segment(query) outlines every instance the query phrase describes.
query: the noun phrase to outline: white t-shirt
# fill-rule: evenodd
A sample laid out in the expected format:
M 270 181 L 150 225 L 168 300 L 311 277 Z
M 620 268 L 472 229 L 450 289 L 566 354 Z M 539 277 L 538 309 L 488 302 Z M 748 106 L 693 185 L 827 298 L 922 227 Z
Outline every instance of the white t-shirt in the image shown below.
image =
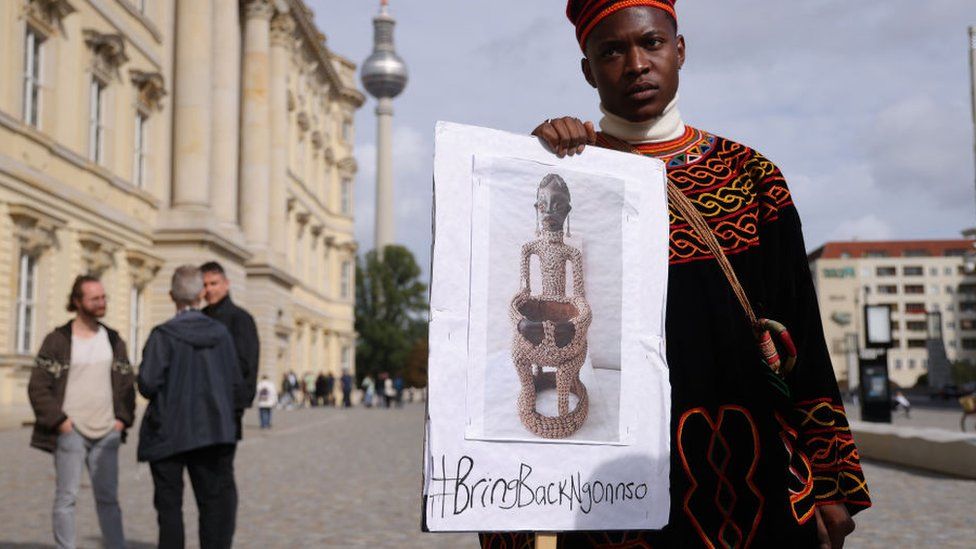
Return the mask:
M 99 439 L 109 434 L 114 426 L 115 419 L 111 378 L 111 368 L 113 360 L 113 354 L 106 329 L 101 326 L 95 336 L 89 338 L 71 337 L 71 360 L 62 410 L 70 418 L 75 429 L 88 438 Z

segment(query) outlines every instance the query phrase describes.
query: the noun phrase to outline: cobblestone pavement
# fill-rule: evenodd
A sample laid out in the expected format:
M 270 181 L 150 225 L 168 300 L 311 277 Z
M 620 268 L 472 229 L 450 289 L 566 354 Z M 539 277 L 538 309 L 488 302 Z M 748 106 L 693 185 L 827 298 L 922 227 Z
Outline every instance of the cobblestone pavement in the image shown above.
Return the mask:
M 477 544 L 473 535 L 432 535 L 419 532 L 420 461 L 423 406 L 415 403 L 400 410 L 316 409 L 274 413 L 275 428 L 270 432 L 258 431 L 254 412 L 247 414 L 245 440 L 238 450 L 237 466 L 240 506 L 235 546 L 244 548 L 337 547 L 476 548 Z M 857 515 L 858 528 L 846 547 L 973 547 L 971 502 L 976 483 L 868 462 L 864 467 L 876 506 Z M 51 457 L 28 447 L 29 429 L 0 432 L 0 548 L 52 548 L 49 524 L 54 481 Z M 135 463 L 135 445 L 130 442 L 122 449 L 121 494 L 127 536 L 135 549 L 153 548 L 156 534 L 149 468 Z M 97 525 L 90 487 L 86 477 L 77 506 L 80 547 L 99 547 Z M 188 488 L 185 509 L 189 547 L 196 547 L 196 509 Z

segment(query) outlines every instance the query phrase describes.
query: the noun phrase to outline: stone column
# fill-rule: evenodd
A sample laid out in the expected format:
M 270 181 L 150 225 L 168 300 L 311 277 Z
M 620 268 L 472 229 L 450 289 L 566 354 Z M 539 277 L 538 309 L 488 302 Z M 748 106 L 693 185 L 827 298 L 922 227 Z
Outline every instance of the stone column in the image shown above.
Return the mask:
M 173 186 L 172 197 L 174 207 L 183 208 L 205 209 L 209 207 L 210 192 L 209 188 L 212 121 L 210 110 L 212 102 L 211 67 L 213 10 L 212 0 L 177 0 L 176 13 L 176 41 L 175 45 Z
M 271 135 L 270 215 L 270 240 L 272 249 L 281 255 L 287 246 L 287 210 L 286 199 L 287 177 L 287 145 L 288 119 L 286 82 L 291 48 L 294 41 L 293 35 L 295 23 L 291 15 L 278 13 L 271 21 L 271 87 L 270 91 Z
M 256 262 L 266 262 L 268 258 L 269 232 L 270 149 L 269 122 L 269 75 L 270 22 L 274 9 L 270 0 L 245 0 L 242 5 L 244 12 L 244 48 L 242 77 L 241 180 L 241 224 L 248 244 L 255 253 Z
M 238 225 L 238 190 L 239 116 L 241 33 L 239 11 L 239 0 L 214 0 L 213 51 L 212 159 L 210 168 L 211 200 L 217 219 L 224 225 Z

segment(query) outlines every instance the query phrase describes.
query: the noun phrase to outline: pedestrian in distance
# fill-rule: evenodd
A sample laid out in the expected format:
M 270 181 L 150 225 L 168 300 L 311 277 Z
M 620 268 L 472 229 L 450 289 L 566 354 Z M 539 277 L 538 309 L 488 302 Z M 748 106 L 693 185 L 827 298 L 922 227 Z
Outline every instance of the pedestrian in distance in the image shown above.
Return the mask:
M 372 377 L 367 374 L 363 379 L 361 386 L 363 393 L 363 403 L 365 407 L 370 408 L 372 407 L 375 393 L 375 384 Z
M 353 380 L 348 370 L 344 369 L 340 381 L 343 400 L 343 407 L 347 408 L 352 406 L 351 399 Z
M 256 404 L 259 412 L 260 429 L 271 429 L 272 412 L 278 403 L 278 395 L 274 384 L 267 375 L 263 375 L 257 386 Z
M 901 390 L 897 390 L 894 397 L 894 404 L 896 409 L 901 408 L 904 412 L 906 418 L 910 418 L 910 414 L 911 404 L 909 400 Z
M 303 406 L 306 404 L 312 407 L 317 406 L 317 401 L 316 378 L 315 374 L 310 371 L 306 371 L 302 381 L 303 393 Z
M 251 406 L 255 396 L 260 348 L 259 337 L 254 319 L 251 314 L 234 303 L 230 294 L 230 282 L 222 266 L 214 260 L 203 264 L 200 268 L 203 277 L 205 292 L 204 297 L 207 303 L 202 312 L 206 315 L 222 323 L 228 330 L 233 339 L 244 386 L 244 401 L 247 408 Z M 240 408 L 236 413 L 237 440 L 242 440 L 242 419 L 245 408 Z
M 321 370 L 315 380 L 315 404 L 323 406 L 328 406 L 327 378 Z
M 384 403 L 386 408 L 390 408 L 396 396 L 396 392 L 392 378 L 385 371 L 383 374 L 383 389 Z
M 191 264 L 177 268 L 172 277 L 170 295 L 176 310 L 175 316 L 152 330 L 145 346 L 138 376 L 138 390 L 149 401 L 141 424 L 137 457 L 140 462 L 149 462 L 154 486 L 154 502 L 159 530 L 158 546 L 162 549 L 184 548 L 185 540 L 182 510 L 184 469 L 188 472 L 199 512 L 199 543 L 202 548 L 226 549 L 232 546 L 238 500 L 233 464 L 238 433 L 238 411 L 244 409 L 248 392 L 240 368 L 233 338 L 225 325 L 195 309 L 204 293 L 202 271 Z
M 77 276 L 68 299 L 67 311 L 75 313 L 74 319 L 45 336 L 31 372 L 27 391 L 36 418 L 30 445 L 54 455 L 55 493 L 52 517 L 54 542 L 58 548 L 74 548 L 76 543 L 75 507 L 83 470 L 87 466 L 104 546 L 110 549 L 125 548 L 122 514 L 118 499 L 118 450 L 134 420 L 135 402 L 134 374 L 124 342 L 116 331 L 100 322 L 106 313 L 106 295 L 102 283 L 94 276 Z
M 395 395 L 395 403 L 397 408 L 403 408 L 404 386 L 404 381 L 401 375 L 398 374 L 394 379 L 393 383 L 394 387 Z
M 334 395 L 335 385 L 335 377 L 331 371 L 325 376 L 325 383 L 326 401 L 327 405 L 331 406 L 335 406 L 336 400 Z

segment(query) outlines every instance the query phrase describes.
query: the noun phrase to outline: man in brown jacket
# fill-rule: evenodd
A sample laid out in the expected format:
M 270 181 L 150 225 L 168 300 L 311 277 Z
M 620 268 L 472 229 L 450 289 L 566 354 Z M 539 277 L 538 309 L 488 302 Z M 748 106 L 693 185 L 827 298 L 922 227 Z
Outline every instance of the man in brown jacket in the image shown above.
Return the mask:
M 74 282 L 67 309 L 76 314 L 75 319 L 46 335 L 32 370 L 28 392 L 36 417 L 31 446 L 53 453 L 56 472 L 56 487 L 53 511 L 53 532 L 57 547 L 74 548 L 76 538 L 74 509 L 83 469 L 87 465 L 94 495 L 99 522 L 105 547 L 115 549 L 125 547 L 121 512 L 117 497 L 118 485 L 118 449 L 134 419 L 135 398 L 133 370 L 127 357 L 126 346 L 117 332 L 98 322 L 106 313 L 105 289 L 96 277 L 79 275 Z

